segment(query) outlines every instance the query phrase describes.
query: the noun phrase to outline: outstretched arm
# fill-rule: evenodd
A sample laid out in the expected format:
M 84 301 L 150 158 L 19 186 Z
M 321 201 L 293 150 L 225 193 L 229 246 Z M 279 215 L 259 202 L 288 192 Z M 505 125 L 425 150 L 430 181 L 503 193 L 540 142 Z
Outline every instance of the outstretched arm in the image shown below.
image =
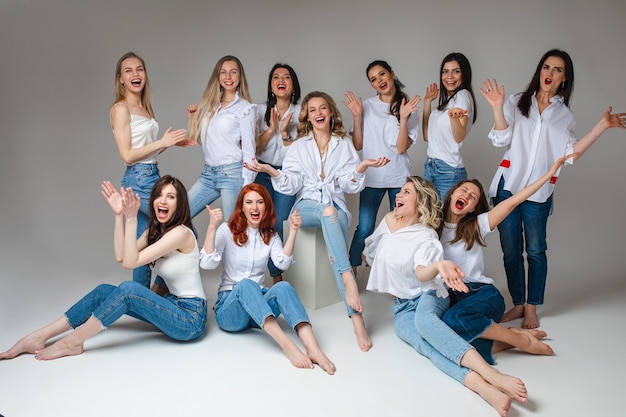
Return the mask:
M 601 119 L 597 123 L 587 134 L 577 141 L 573 148 L 578 155 L 574 158 L 575 162 L 608 128 L 626 128 L 626 113 L 611 114 L 612 110 L 612 106 L 609 106 L 608 110 L 603 114 Z
M 448 260 L 441 260 L 433 263 L 427 266 L 421 265 L 417 266 L 416 271 L 416 275 L 419 281 L 422 282 L 428 281 L 434 279 L 439 273 L 449 287 L 460 292 L 468 292 L 469 290 L 462 280 L 465 275 L 463 271 L 453 262 Z
M 543 176 L 531 184 L 496 205 L 488 214 L 488 218 L 490 229 L 492 230 L 497 226 L 520 204 L 526 200 L 541 188 L 546 182 L 552 178 L 568 159 L 578 157 L 580 153 L 573 153 L 557 159 L 548 172 Z

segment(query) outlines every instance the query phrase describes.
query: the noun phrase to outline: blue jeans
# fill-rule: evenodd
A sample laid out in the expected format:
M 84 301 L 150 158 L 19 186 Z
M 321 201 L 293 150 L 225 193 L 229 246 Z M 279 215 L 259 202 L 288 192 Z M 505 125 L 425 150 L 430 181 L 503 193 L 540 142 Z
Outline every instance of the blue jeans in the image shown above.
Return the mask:
M 336 205 L 332 206 L 336 209 L 336 214 L 329 216 L 324 216 L 323 211 L 329 206 L 310 199 L 303 199 L 296 203 L 293 209 L 298 209 L 302 219 L 302 228 L 322 228 L 322 230 L 331 267 L 334 273 L 338 289 L 346 307 L 349 316 L 359 314 L 345 303 L 345 291 L 341 274 L 349 270 L 352 275 L 352 269 L 348 257 L 348 249 L 347 251 L 349 227 L 347 214 Z
M 222 209 L 225 221 L 228 221 L 235 208 L 237 198 L 239 193 L 243 186 L 242 167 L 244 165 L 240 162 L 231 164 L 214 167 L 205 165 L 203 171 L 198 179 L 190 189 L 188 195 L 190 205 L 191 217 L 193 218 L 205 209 L 207 204 L 213 203 L 217 198 L 221 196 L 222 202 Z
M 125 188 L 131 187 L 140 198 L 140 210 L 137 217 L 137 239 L 147 229 L 149 222 L 151 208 L 150 205 L 150 196 L 152 188 L 160 178 L 160 176 L 157 164 L 150 164 L 138 163 L 131 166 L 128 166 L 122 178 L 121 185 Z M 146 287 L 150 287 L 151 275 L 151 269 L 149 265 L 144 265 L 133 270 L 133 281 L 138 282 Z
M 378 211 L 385 193 L 388 193 L 390 211 L 394 209 L 396 196 L 401 188 L 374 188 L 366 187 L 360 192 L 359 203 L 359 210 L 358 223 L 350 246 L 349 255 L 350 262 L 352 266 L 358 266 L 362 264 L 362 255 L 365 245 L 364 240 L 372 234 L 375 229 Z
M 299 323 L 310 323 L 309 318 L 294 288 L 287 281 L 282 281 L 275 284 L 270 288 L 262 288 L 255 282 L 249 279 L 243 279 L 231 290 L 219 292 L 214 308 L 217 322 L 221 329 L 231 332 L 238 332 L 253 327 L 263 328 L 266 319 L 270 316 L 277 317 L 282 313 L 289 326 L 294 330 Z
M 135 281 L 125 281 L 118 286 L 103 284 L 98 286 L 70 308 L 65 314 L 69 324 L 74 329 L 86 322 L 92 315 L 101 322 L 102 326 L 107 328 L 125 314 L 153 324 L 165 334 L 174 340 L 187 341 L 193 340 L 201 336 L 206 327 L 207 309 L 206 300 L 199 298 L 179 298 L 171 294 L 161 297 Z
M 463 355 L 472 347 L 441 321 L 441 317 L 449 305 L 449 298 L 442 299 L 437 297 L 435 291 L 430 290 L 413 299 L 395 299 L 393 310 L 395 331 L 398 337 L 410 345 L 418 352 L 432 361 L 435 366 L 462 384 L 471 370 L 460 365 Z
M 268 191 L 272 199 L 276 216 L 276 221 L 274 225 L 274 229 L 283 241 L 283 222 L 288 219 L 291 209 L 295 203 L 296 195 L 292 196 L 280 193 L 274 190 L 271 182 L 271 178 L 267 173 L 259 172 L 256 177 L 255 182 L 264 186 Z M 268 262 L 268 267 L 270 276 L 274 277 L 282 274 L 282 270 L 278 269 L 270 258 Z M 277 169 L 281 169 L 283 167 L 277 166 L 272 166 Z
M 481 283 L 466 283 L 469 289 L 468 293 L 450 291 L 450 308 L 444 313 L 442 320 L 455 332 L 474 347 L 489 364 L 496 364 L 493 355 L 493 340 L 484 339 L 480 336 L 495 323 L 499 323 L 504 314 L 505 306 L 503 297 L 494 285 Z
M 553 195 L 551 195 L 546 202 L 540 203 L 525 201 L 515 208 L 498 227 L 508 286 L 514 305 L 522 305 L 526 303 L 534 305 L 543 305 L 547 273 L 546 239 L 547 221 L 551 212 Z M 511 192 L 503 189 L 504 181 L 502 177 L 499 183 L 497 195 L 493 199 L 494 205 L 512 196 Z M 526 298 L 526 290 L 525 267 L 523 255 L 524 248 L 527 254 L 528 270 L 528 295 Z
M 442 204 L 446 195 L 451 188 L 459 182 L 467 179 L 467 173 L 465 168 L 455 168 L 438 159 L 431 158 L 427 158 L 424 167 L 424 179 L 425 179 L 433 183 L 436 189 Z

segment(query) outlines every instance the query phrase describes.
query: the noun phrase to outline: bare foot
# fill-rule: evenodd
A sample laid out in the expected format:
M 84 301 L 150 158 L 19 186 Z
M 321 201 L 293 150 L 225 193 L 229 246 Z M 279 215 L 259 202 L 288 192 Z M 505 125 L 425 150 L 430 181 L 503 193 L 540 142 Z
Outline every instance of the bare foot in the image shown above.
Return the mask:
M 527 390 L 523 381 L 519 378 L 497 372 L 488 382 L 513 399 L 521 403 L 526 403 L 528 400 Z
M 330 375 L 334 375 L 336 368 L 333 362 L 329 360 L 329 358 L 320 350 L 316 351 L 307 351 L 307 355 L 310 360 L 315 364 L 317 364 L 325 371 Z
M 39 351 L 45 348 L 45 340 L 41 337 L 40 337 L 35 333 L 26 336 L 21 339 L 12 347 L 8 350 L 4 352 L 0 353 L 0 359 L 12 359 L 21 354 L 25 353 L 34 354 Z
M 83 343 L 75 344 L 67 340 L 67 338 L 64 338 L 42 350 L 35 352 L 35 358 L 38 360 L 51 360 L 66 356 L 70 356 L 79 355 L 84 352 Z
M 512 320 L 524 317 L 524 305 L 517 305 L 505 313 L 501 321 L 501 323 L 512 321 Z
M 470 372 L 467 376 L 464 382 L 466 386 L 476 392 L 496 410 L 501 417 L 507 417 L 511 404 L 511 400 L 510 396 L 504 393 L 486 381 L 479 375 L 475 372 Z
M 522 323 L 521 327 L 525 329 L 535 329 L 539 327 L 539 320 L 536 311 L 536 305 L 528 304 L 524 304 L 524 311 L 523 315 L 524 319 Z
M 306 355 L 294 344 L 290 344 L 290 345 L 283 347 L 283 351 L 292 364 L 294 366 L 301 369 L 310 369 L 314 368 L 313 363 L 310 358 Z
M 371 340 L 366 329 L 363 318 L 361 314 L 352 314 L 351 318 L 353 325 L 355 334 L 357 339 L 357 343 L 359 347 L 363 352 L 367 352 L 373 345 Z
M 553 350 L 548 344 L 541 342 L 540 337 L 535 336 L 533 333 L 535 333 L 543 338 L 548 335 L 545 332 L 536 330 L 521 330 L 514 328 L 510 328 L 511 331 L 518 333 L 524 337 L 527 342 L 523 345 L 518 346 L 519 349 L 525 352 L 538 355 L 546 355 L 550 356 L 554 354 Z
M 357 285 L 353 275 L 349 273 L 343 273 L 342 276 L 346 301 L 349 307 L 358 312 L 362 313 L 363 309 Z

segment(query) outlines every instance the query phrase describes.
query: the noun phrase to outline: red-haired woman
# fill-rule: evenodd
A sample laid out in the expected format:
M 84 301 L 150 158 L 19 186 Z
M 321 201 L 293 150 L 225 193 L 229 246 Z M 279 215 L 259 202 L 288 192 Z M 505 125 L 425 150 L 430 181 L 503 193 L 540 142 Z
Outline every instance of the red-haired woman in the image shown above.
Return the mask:
M 290 265 L 297 231 L 303 222 L 296 209 L 289 218 L 290 232 L 284 247 L 280 238 L 272 227 L 275 221 L 275 213 L 272 201 L 266 188 L 255 183 L 244 186 L 238 196 L 234 211 L 228 223 L 219 224 L 223 219 L 222 209 L 212 209 L 207 204 L 210 220 L 200 258 L 200 266 L 205 269 L 215 269 L 223 259 L 223 271 L 217 299 L 214 308 L 218 325 L 225 331 L 238 332 L 253 327 L 261 328 L 269 334 L 279 345 L 293 365 L 299 368 L 312 368 L 315 362 L 329 374 L 334 374 L 335 367 L 318 346 L 306 311 L 292 285 L 284 281 L 276 283 L 270 289 L 263 287 L 264 273 L 269 257 L 279 269 L 286 270 Z M 305 348 L 305 353 L 285 334 L 276 319 L 281 313 L 300 338 Z

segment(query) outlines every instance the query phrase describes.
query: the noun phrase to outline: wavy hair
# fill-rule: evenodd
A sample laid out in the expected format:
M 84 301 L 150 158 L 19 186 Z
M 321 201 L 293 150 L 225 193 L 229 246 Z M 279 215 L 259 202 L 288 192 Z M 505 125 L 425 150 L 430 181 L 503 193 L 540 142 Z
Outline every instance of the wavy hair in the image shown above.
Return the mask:
M 272 91 L 272 81 L 274 73 L 277 69 L 284 68 L 289 72 L 292 82 L 293 89 L 291 99 L 291 104 L 297 104 L 301 96 L 301 91 L 299 81 L 294 69 L 290 65 L 282 63 L 277 63 L 272 68 L 269 74 L 267 93 L 267 100 L 266 102 L 267 106 L 264 118 L 265 122 L 269 127 L 270 123 L 271 110 L 276 104 L 277 100 L 275 95 Z
M 307 135 L 312 129 L 312 127 L 308 121 L 308 102 L 313 98 L 322 98 L 327 104 L 330 110 L 333 115 L 331 124 L 332 128 L 331 134 L 344 138 L 347 134 L 347 132 L 343 125 L 342 116 L 333 98 L 326 93 L 319 91 L 312 91 L 306 95 L 303 99 L 300 112 L 298 116 L 299 123 L 297 129 L 297 134 L 298 138 Z
M 159 240 L 162 236 L 172 229 L 180 225 L 184 225 L 193 230 L 187 191 L 182 182 L 176 178 L 169 175 L 165 175 L 157 181 L 152 189 L 150 196 L 150 214 L 147 239 L 148 246 Z M 158 198 L 161 193 L 163 188 L 170 183 L 176 189 L 176 209 L 170 220 L 166 224 L 161 224 L 158 220 L 154 208 L 154 201 Z
M 229 229 L 233 235 L 233 239 L 236 245 L 243 246 L 247 243 L 248 239 L 247 231 L 248 225 L 247 220 L 243 211 L 243 207 L 245 195 L 250 192 L 256 192 L 263 198 L 265 205 L 265 210 L 258 229 L 264 243 L 268 245 L 272 236 L 275 232 L 273 228 L 276 218 L 274 207 L 270 194 L 263 185 L 255 183 L 251 183 L 244 186 L 237 197 L 235 209 L 228 222 Z
M 542 57 L 538 64 L 535 72 L 530 82 L 518 101 L 517 106 L 520 111 L 525 117 L 529 116 L 530 109 L 532 98 L 540 89 L 540 76 L 541 70 L 546 60 L 550 57 L 557 57 L 563 59 L 565 66 L 565 74 L 566 80 L 558 87 L 557 94 L 563 96 L 564 104 L 569 107 L 570 100 L 573 93 L 574 81 L 574 71 L 572 59 L 567 52 L 557 49 L 553 49 L 546 52 Z
M 403 98 L 407 101 L 409 100 L 408 96 L 402 91 L 403 85 L 398 78 L 394 76 L 393 80 L 395 88 L 395 92 L 392 99 L 390 103 L 389 109 L 389 113 L 397 118 L 398 122 L 400 121 L 400 109 Z M 372 68 L 376 66 L 380 66 L 390 73 L 390 75 L 394 73 L 390 65 L 386 61 L 382 60 L 375 60 L 368 65 L 366 69 L 366 75 L 369 81 L 369 72 Z
M 222 65 L 226 62 L 232 61 L 235 62 L 239 70 L 240 79 L 237 87 L 237 91 L 240 97 L 251 102 L 247 80 L 243 66 L 239 59 L 232 55 L 228 55 L 219 59 L 215 66 L 209 79 L 208 83 L 198 104 L 198 109 L 190 118 L 188 124 L 189 138 L 197 140 L 200 138 L 201 127 L 205 116 L 210 120 L 214 115 L 217 110 L 223 90 L 219 81 L 219 77 Z
M 150 91 L 150 86 L 147 69 L 145 62 L 142 58 L 133 52 L 128 52 L 120 57 L 116 65 L 115 74 L 115 99 L 114 104 L 125 100 L 126 89 L 124 85 L 120 80 L 123 61 L 130 58 L 135 58 L 139 60 L 144 68 L 145 76 L 145 82 L 143 90 L 142 90 L 140 99 L 142 107 L 144 108 L 151 118 L 154 118 L 154 112 L 151 104 Z
M 449 102 L 455 95 L 459 91 L 464 89 L 469 92 L 474 105 L 473 124 L 476 120 L 477 116 L 476 101 L 471 84 L 472 80 L 472 73 L 471 66 L 468 59 L 461 52 L 453 52 L 444 57 L 440 66 L 439 98 L 438 109 L 440 111 L 444 110 Z M 461 85 L 449 96 L 441 77 L 445 63 L 455 61 L 459 64 L 461 72 Z
M 438 195 L 434 186 L 431 182 L 419 176 L 409 176 L 407 179 L 407 183 L 411 183 L 415 189 L 418 195 L 417 202 L 417 208 L 419 216 L 417 221 L 421 224 L 432 227 L 433 229 L 437 230 L 442 222 L 442 214 L 440 208 L 440 203 Z
M 465 242 L 465 249 L 470 251 L 475 243 L 486 248 L 486 243 L 480 233 L 478 222 L 478 216 L 483 213 L 488 212 L 490 208 L 483 186 L 477 179 L 469 179 L 460 181 L 449 190 L 444 199 L 443 206 L 444 219 L 452 203 L 451 197 L 455 190 L 467 183 L 473 184 L 478 188 L 480 193 L 476 207 L 474 211 L 465 215 L 458 223 L 456 228 L 455 237 L 448 243 L 453 244 L 461 240 Z M 443 222 L 437 230 L 440 237 L 443 231 Z

